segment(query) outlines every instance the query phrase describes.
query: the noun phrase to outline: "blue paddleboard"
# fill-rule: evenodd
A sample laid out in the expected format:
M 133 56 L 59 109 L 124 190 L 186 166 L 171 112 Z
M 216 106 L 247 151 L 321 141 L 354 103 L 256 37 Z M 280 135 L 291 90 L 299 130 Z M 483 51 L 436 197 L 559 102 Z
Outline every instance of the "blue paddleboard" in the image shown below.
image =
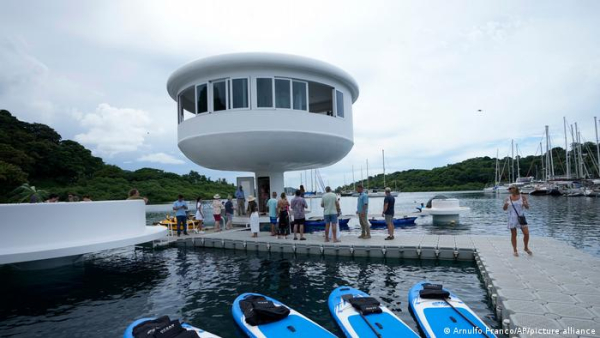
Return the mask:
M 232 306 L 232 314 L 236 323 L 243 331 L 248 336 L 254 338 L 283 338 L 287 337 L 332 338 L 337 337 L 316 323 L 294 310 L 274 299 L 260 294 L 252 293 L 244 293 L 236 298 Z M 240 306 L 240 302 L 250 296 L 262 296 L 267 300 L 273 302 L 275 306 L 282 306 L 288 308 L 290 312 L 288 316 L 275 322 L 253 326 L 247 323 L 243 312 Z
M 198 337 L 203 338 L 221 338 L 218 336 L 213 334 L 196 327 L 194 327 L 186 323 L 182 323 L 181 326 L 185 329 L 189 331 L 193 331 L 197 333 Z M 133 330 L 136 326 L 145 322 L 150 321 L 157 318 L 142 318 L 135 321 L 128 326 L 125 331 L 123 337 L 126 338 L 134 338 L 133 334 Z
M 328 302 L 329 310 L 336 321 L 343 331 L 346 337 L 351 338 L 377 337 L 376 331 L 383 338 L 388 337 L 401 338 L 399 337 L 419 338 L 419 336 L 399 318 L 391 311 L 387 307 L 380 305 L 381 313 L 373 313 L 362 316 L 349 302 L 350 298 L 370 297 L 369 295 L 359 290 L 346 286 L 341 286 L 332 291 L 329 297 Z
M 420 282 L 411 288 L 408 295 L 409 305 L 420 327 L 428 338 L 443 337 L 447 337 L 492 338 L 496 337 L 488 326 L 463 302 L 454 294 L 443 287 L 440 291 L 447 291 L 450 297 L 446 298 L 447 302 L 442 298 L 422 298 L 420 294 L 425 285 L 431 285 L 431 283 L 425 282 Z

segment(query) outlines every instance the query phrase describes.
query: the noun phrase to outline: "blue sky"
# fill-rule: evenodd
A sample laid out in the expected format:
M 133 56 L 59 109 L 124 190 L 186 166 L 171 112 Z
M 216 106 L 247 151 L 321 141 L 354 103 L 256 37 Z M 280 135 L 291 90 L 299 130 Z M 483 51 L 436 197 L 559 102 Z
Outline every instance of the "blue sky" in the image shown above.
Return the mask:
M 152 167 L 180 173 L 195 170 L 214 178 L 224 177 L 231 181 L 244 173 L 222 172 L 198 167 L 180 153 L 176 144 L 176 106 L 165 90 L 167 78 L 175 69 L 192 60 L 217 54 L 254 51 L 290 53 L 316 58 L 337 65 L 354 76 L 362 91 L 354 107 L 355 146 L 349 155 L 337 164 L 321 170 L 326 184 L 336 186 L 350 180 L 354 164 L 356 180 L 369 159 L 370 174 L 382 172 L 381 149 L 385 149 L 387 171 L 435 167 L 477 156 L 494 156 L 498 148 L 502 156 L 508 154 L 511 138 L 520 145 L 522 155 L 534 154 L 547 124 L 555 145 L 564 145 L 562 118 L 578 124 L 585 140 L 595 141 L 593 117 L 600 114 L 600 19 L 600 1 L 332 1 L 328 2 L 310 1 L 126 1 L 8 1 L 3 1 L 0 16 L 0 108 L 7 109 L 23 121 L 47 123 L 68 139 L 78 140 L 107 162 L 129 169 Z M 300 173 L 286 173 L 286 185 L 299 185 Z

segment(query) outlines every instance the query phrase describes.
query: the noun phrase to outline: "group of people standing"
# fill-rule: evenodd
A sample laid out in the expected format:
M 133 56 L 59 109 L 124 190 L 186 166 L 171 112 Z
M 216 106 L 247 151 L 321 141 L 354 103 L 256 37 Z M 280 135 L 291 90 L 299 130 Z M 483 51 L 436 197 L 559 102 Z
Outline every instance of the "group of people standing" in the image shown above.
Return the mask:
M 293 224 L 293 240 L 305 240 L 304 233 L 304 228 L 306 220 L 305 215 L 308 205 L 303 195 L 304 190 L 301 185 L 300 189 L 296 190 L 294 198 L 289 202 L 285 193 L 281 193 L 278 200 L 277 192 L 272 192 L 272 196 L 267 202 L 267 206 L 271 227 L 270 235 L 286 239 L 290 232 L 290 228 Z M 325 242 L 340 242 L 339 229 L 339 218 L 342 214 L 338 196 L 332 191 L 330 187 L 325 187 L 325 193 L 321 199 L 321 206 L 323 209 L 323 216 L 325 224 Z M 356 213 L 358 216 L 362 234 L 358 237 L 362 239 L 367 239 L 371 238 L 370 231 L 370 226 L 368 220 L 368 197 L 362 185 L 357 185 L 357 191 L 359 194 Z M 386 188 L 386 196 L 384 200 L 384 206 L 382 214 L 385 218 L 388 228 L 388 236 L 385 240 L 390 240 L 394 239 L 394 229 L 393 222 L 395 199 L 391 194 L 391 189 Z M 259 219 L 258 212 L 256 211 L 251 214 L 250 221 L 252 237 L 257 237 L 259 230 Z M 290 222 L 290 213 L 293 218 L 293 222 Z

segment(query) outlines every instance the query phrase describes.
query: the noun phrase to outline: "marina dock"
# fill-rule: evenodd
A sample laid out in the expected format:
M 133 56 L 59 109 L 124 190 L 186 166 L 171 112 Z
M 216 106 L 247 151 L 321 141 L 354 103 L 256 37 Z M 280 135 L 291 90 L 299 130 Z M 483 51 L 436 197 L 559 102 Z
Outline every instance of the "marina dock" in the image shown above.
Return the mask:
M 402 235 L 391 241 L 386 241 L 383 236 L 374 236 L 366 241 L 355 236 L 343 235 L 340 243 L 324 243 L 323 233 L 307 234 L 305 241 L 295 240 L 290 236 L 286 239 L 278 239 L 264 232 L 260 233 L 258 238 L 251 238 L 249 232 L 243 228 L 214 233 L 200 234 L 171 238 L 161 243 L 189 246 L 246 251 L 269 252 L 273 254 L 318 255 L 379 258 L 384 259 L 410 259 L 475 261 L 501 326 L 507 337 L 554 337 L 584 337 L 600 335 L 600 259 L 557 240 L 545 237 L 533 237 L 531 241 L 532 257 L 521 251 L 519 258 L 513 256 L 509 236 L 431 235 Z M 519 237 L 519 246 L 522 250 L 522 237 Z

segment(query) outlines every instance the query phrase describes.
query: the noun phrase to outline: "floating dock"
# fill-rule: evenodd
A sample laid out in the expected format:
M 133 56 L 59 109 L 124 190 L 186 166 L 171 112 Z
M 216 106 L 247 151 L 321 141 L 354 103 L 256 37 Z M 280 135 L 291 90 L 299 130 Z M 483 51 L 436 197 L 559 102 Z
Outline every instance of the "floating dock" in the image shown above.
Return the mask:
M 397 235 L 394 240 L 386 241 L 383 236 L 374 236 L 370 239 L 360 239 L 355 235 L 343 234 L 339 243 L 324 242 L 323 232 L 305 235 L 306 241 L 294 240 L 292 235 L 285 239 L 279 239 L 262 231 L 257 238 L 250 238 L 250 231 L 236 229 L 219 232 L 176 237 L 162 244 L 173 243 L 180 245 L 248 251 L 259 251 L 275 253 L 302 255 L 321 255 L 394 259 L 429 259 L 475 261 L 485 284 L 504 334 L 510 337 L 585 337 L 600 336 L 600 259 L 555 239 L 543 237 L 531 237 L 532 257 L 521 251 L 519 257 L 513 257 L 510 236 L 430 235 Z M 522 249 L 522 237 L 519 237 L 519 248 Z

